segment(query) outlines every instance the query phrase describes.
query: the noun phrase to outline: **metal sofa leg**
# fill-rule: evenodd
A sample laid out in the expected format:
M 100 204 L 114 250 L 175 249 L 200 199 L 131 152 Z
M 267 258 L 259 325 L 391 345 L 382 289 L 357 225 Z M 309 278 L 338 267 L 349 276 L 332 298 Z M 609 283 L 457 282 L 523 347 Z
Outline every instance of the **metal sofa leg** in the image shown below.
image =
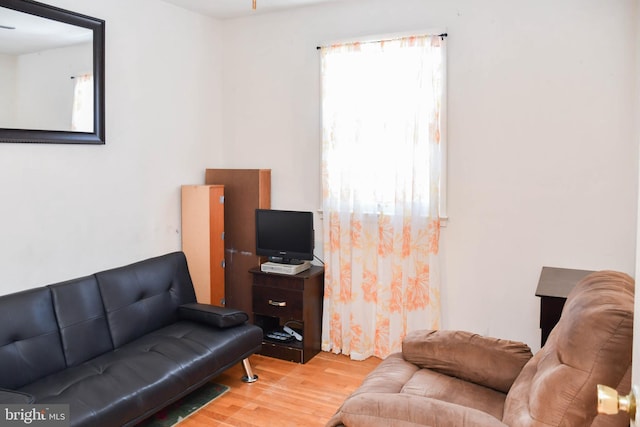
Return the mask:
M 246 375 L 242 377 L 242 381 L 246 383 L 252 383 L 257 381 L 258 380 L 258 376 L 253 373 L 250 363 L 248 358 L 246 358 L 242 360 L 243 367 L 245 371 Z

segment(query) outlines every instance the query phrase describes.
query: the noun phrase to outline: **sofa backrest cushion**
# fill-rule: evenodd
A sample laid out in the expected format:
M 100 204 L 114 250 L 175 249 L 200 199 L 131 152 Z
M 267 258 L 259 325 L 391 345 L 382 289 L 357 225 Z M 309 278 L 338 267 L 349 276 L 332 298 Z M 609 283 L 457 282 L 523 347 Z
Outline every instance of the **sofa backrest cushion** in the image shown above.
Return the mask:
M 503 420 L 505 424 L 524 427 L 535 426 L 581 426 L 600 425 L 627 425 L 628 417 L 597 416 L 597 384 L 610 385 L 623 394 L 628 393 L 630 370 L 632 359 L 634 292 L 634 280 L 624 273 L 604 271 L 590 274 L 579 283 L 569 294 L 559 321 L 549 336 L 545 345 L 525 366 L 507 395 Z
M 7 295 L 0 297 L 0 364 L 0 388 L 17 389 L 45 376 L 59 371 L 65 368 L 65 361 L 60 340 L 50 292 L 48 288 L 42 287 Z
M 178 305 L 196 302 L 195 292 L 189 273 L 185 256 L 181 251 L 141 261 L 130 265 L 96 273 L 96 276 L 106 312 L 108 324 L 114 347 L 117 348 L 139 337 L 176 321 Z
M 113 349 L 111 338 L 102 301 L 95 276 L 88 276 L 48 286 L 52 295 L 54 308 L 58 321 L 64 354 L 68 368 L 72 367 Z

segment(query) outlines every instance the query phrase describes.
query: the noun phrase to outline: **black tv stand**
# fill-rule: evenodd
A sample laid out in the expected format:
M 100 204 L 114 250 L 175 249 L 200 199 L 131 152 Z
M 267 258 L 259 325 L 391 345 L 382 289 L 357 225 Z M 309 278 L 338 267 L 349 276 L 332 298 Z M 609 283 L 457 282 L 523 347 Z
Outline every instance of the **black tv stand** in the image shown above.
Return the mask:
M 252 296 L 252 302 L 254 323 L 262 328 L 265 335 L 260 354 L 298 363 L 305 363 L 321 351 L 321 339 L 322 317 L 324 290 L 324 268 L 314 265 L 310 269 L 296 275 L 287 275 L 263 272 L 258 266 L 249 270 L 253 277 Z M 302 340 L 277 341 L 266 339 L 267 334 L 274 331 L 282 331 L 285 326 L 289 326 L 301 336 Z

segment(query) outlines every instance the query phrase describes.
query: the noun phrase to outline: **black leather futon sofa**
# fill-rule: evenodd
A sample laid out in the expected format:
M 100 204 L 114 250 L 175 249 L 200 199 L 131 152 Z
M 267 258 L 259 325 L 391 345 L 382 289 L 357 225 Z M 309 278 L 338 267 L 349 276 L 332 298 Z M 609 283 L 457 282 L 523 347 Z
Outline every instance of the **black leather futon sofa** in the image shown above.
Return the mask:
M 248 381 L 254 378 L 247 358 L 261 348 L 262 329 L 247 323 L 248 317 L 244 312 L 197 303 L 184 253 L 176 252 L 126 266 L 97 273 L 93 275 L 0 297 L 0 403 L 70 404 L 70 426 L 131 426 L 199 387 L 236 363 L 243 362 Z

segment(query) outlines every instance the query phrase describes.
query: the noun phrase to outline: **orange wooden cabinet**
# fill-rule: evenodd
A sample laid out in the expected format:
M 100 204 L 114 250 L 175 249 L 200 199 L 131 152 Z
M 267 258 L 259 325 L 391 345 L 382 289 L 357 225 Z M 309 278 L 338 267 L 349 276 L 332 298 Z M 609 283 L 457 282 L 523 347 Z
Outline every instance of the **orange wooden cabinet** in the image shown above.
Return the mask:
M 225 271 L 224 248 L 224 185 L 184 185 L 181 190 L 182 226 L 182 248 L 186 256 L 198 302 L 211 304 L 219 306 L 225 306 Z

